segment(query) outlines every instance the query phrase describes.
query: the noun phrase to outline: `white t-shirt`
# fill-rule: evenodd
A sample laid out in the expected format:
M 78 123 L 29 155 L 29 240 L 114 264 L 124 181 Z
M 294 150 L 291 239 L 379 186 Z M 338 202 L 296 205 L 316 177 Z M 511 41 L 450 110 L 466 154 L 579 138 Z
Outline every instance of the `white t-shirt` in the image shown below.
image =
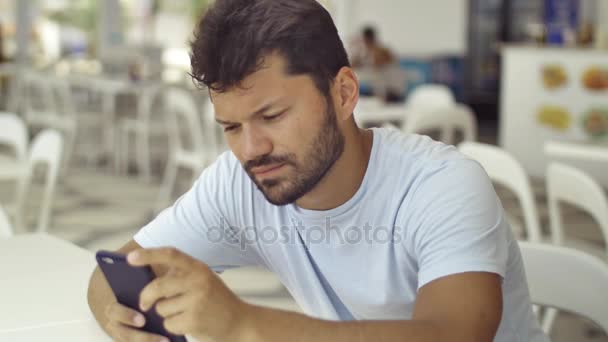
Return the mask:
M 480 165 L 459 153 L 455 148 L 418 135 L 407 136 L 394 129 L 374 129 L 371 157 L 361 186 L 352 198 L 337 208 L 325 211 L 305 210 L 294 205 L 276 206 L 266 200 L 231 152 L 226 152 L 212 165 L 205 170 L 191 189 L 135 236 L 135 241 L 145 248 L 173 246 L 211 266 L 216 271 L 244 265 L 261 265 L 275 272 L 305 312 L 315 317 L 337 320 L 411 319 L 418 289 L 433 280 L 449 275 L 472 271 L 497 273 L 502 277 L 503 307 L 502 319 L 495 342 L 548 341 L 541 331 L 532 310 L 520 252 L 490 181 Z

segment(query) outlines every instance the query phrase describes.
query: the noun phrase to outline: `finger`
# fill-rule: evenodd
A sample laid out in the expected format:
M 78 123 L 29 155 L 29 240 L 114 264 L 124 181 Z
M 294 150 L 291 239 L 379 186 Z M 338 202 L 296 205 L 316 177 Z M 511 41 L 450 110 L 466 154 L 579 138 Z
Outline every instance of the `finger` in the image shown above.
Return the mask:
M 184 269 L 189 269 L 197 261 L 188 255 L 174 248 L 157 248 L 155 249 L 140 249 L 130 252 L 127 257 L 128 262 L 133 266 L 156 265 L 162 265 Z
M 136 327 L 143 327 L 145 324 L 145 317 L 141 313 L 137 311 L 127 307 L 117 302 L 115 302 L 110 304 L 106 307 L 105 314 L 107 318 L 111 321 L 115 321 L 121 323 L 125 325 Z
M 170 342 L 166 337 L 135 329 L 121 324 L 117 322 L 110 322 L 106 327 L 107 332 L 109 333 L 111 337 L 118 341 L 133 342 Z
M 158 301 L 165 298 L 171 298 L 185 293 L 187 290 L 188 283 L 183 280 L 185 278 L 168 276 L 162 276 L 164 277 L 157 278 L 148 284 L 140 293 L 140 307 L 142 311 L 147 311 Z
M 178 314 L 165 319 L 163 324 L 166 330 L 171 333 L 177 335 L 186 335 L 190 333 L 193 329 L 191 328 L 195 326 L 195 322 L 193 322 L 192 315 L 188 315 L 184 313 Z
M 168 318 L 175 315 L 179 314 L 187 310 L 189 306 L 191 306 L 194 301 L 191 295 L 187 294 L 183 294 L 175 297 L 161 300 L 156 304 L 156 310 L 159 315 L 164 318 Z

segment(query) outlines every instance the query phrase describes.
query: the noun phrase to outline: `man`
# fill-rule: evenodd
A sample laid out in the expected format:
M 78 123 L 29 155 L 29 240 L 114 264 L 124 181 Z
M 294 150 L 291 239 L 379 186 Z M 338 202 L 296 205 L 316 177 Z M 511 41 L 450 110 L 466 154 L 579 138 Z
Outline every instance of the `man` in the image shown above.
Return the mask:
M 192 76 L 208 88 L 230 149 L 204 171 L 192 188 L 120 249 L 134 266 L 151 265 L 159 277 L 141 292 L 140 309 L 146 311 L 155 306 L 169 332 L 222 341 L 505 341 L 545 341 L 532 312 L 520 255 L 491 184 L 481 167 L 452 148 L 420 136 L 404 136 L 393 130 L 359 130 L 352 117 L 358 98 L 358 84 L 330 16 L 315 0 L 216 0 L 199 24 L 192 46 Z M 275 272 L 308 315 L 264 308 L 242 302 L 213 272 L 244 265 L 262 265 Z M 97 319 L 110 335 L 119 341 L 161 341 L 160 337 L 136 330 L 145 324 L 142 314 L 118 305 L 99 270 L 91 277 L 89 304 Z

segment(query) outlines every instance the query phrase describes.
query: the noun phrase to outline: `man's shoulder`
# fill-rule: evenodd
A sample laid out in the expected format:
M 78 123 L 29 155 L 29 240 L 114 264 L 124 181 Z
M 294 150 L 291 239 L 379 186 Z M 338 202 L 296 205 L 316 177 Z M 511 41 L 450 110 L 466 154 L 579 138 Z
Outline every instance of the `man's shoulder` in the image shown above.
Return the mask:
M 445 144 L 434 140 L 427 136 L 415 134 L 405 134 L 396 129 L 383 128 L 374 130 L 374 132 L 379 135 L 379 158 L 378 162 L 391 164 L 398 169 L 402 168 L 415 169 L 417 173 L 424 172 L 434 172 L 436 169 L 452 163 L 458 163 L 462 161 L 470 159 L 459 151 L 455 146 Z
M 482 193 L 488 195 L 493 194 L 493 188 L 489 179 L 483 168 L 478 162 L 463 154 L 454 146 L 435 141 L 426 136 L 404 133 L 394 130 L 380 130 L 380 148 L 376 162 L 378 171 L 379 179 L 389 185 L 395 194 L 400 195 L 408 206 L 410 205 L 408 199 L 415 202 L 428 198 L 431 202 L 446 198 L 462 196 L 468 193 Z

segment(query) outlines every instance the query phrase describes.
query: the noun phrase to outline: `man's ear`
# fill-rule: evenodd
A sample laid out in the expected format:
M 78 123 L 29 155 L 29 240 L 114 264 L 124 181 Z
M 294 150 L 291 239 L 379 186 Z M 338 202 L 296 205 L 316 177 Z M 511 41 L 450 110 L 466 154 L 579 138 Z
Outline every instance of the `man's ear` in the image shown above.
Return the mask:
M 335 100 L 336 112 L 339 120 L 346 120 L 351 117 L 357 104 L 359 96 L 359 82 L 352 68 L 348 67 L 342 67 L 334 79 L 333 87 L 335 92 Z

